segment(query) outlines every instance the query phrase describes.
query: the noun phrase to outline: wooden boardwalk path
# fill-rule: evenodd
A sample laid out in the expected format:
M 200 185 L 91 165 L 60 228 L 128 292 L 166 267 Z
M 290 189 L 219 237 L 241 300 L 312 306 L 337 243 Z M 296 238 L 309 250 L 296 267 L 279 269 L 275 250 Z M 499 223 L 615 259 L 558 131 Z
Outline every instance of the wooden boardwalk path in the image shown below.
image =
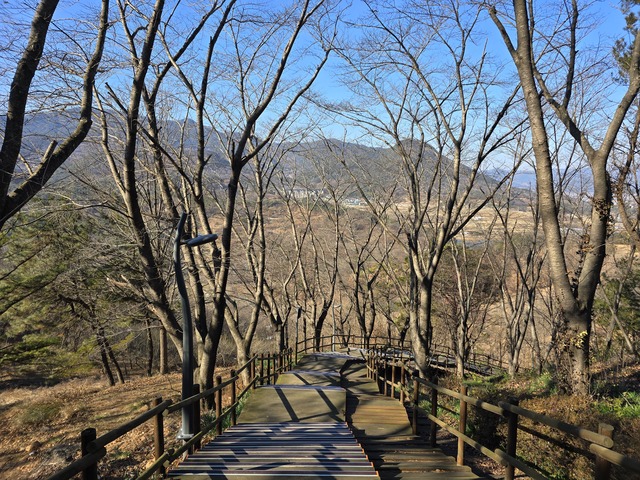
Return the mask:
M 240 415 L 239 425 L 230 428 L 170 472 L 170 477 L 189 479 L 199 478 L 262 479 L 292 478 L 343 479 L 478 479 L 467 466 L 458 466 L 453 458 L 445 455 L 438 449 L 426 447 L 423 439 L 413 435 L 405 408 L 396 400 L 379 394 L 377 385 L 366 376 L 366 367 L 362 361 L 344 354 L 330 353 L 306 355 L 298 364 L 295 370 L 280 375 L 277 384 L 261 387 L 254 391 Z
M 408 419 L 406 410 L 398 400 L 380 394 L 376 383 L 367 377 L 365 364 L 360 363 L 349 363 L 342 372 L 343 384 L 347 392 L 347 421 L 351 426 L 353 432 L 382 479 L 478 479 L 468 466 L 457 466 L 454 457 L 445 456 L 440 449 L 427 447 L 423 438 L 414 435 Z

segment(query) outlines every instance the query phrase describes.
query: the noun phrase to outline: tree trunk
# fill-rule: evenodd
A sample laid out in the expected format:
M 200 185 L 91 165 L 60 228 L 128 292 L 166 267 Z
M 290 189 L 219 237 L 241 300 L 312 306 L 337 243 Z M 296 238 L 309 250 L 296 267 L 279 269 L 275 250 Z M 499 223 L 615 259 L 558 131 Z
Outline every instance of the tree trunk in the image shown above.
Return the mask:
M 116 372 L 117 377 L 119 383 L 124 384 L 125 380 L 121 369 L 108 340 L 104 334 L 102 327 L 100 327 L 102 337 L 103 337 L 104 346 L 106 350 L 108 357 L 113 365 Z
M 151 323 L 149 318 L 145 316 L 146 338 L 147 356 L 146 369 L 146 373 L 148 377 L 152 376 L 153 369 L 154 349 L 153 338 L 151 328 Z
M 467 317 L 463 314 L 458 322 L 458 329 L 456 343 L 456 373 L 457 377 L 461 379 L 464 378 L 465 365 L 466 361 L 466 346 L 467 324 Z
M 219 340 L 222 329 L 222 322 L 220 322 L 219 327 L 216 334 L 212 326 L 202 348 L 198 365 L 197 379 L 202 391 L 209 389 L 213 387 L 213 380 L 216 363 L 216 355 L 219 343 Z M 214 407 L 214 401 L 213 397 L 203 399 L 206 406 L 209 409 Z
M 426 377 L 430 356 L 430 352 L 432 341 L 431 306 L 432 302 L 433 286 L 432 282 L 425 276 L 418 283 L 419 290 L 418 292 L 420 300 L 416 318 L 416 311 L 410 311 L 411 332 L 411 336 L 414 353 L 416 357 L 416 365 L 422 376 Z M 412 321 L 411 316 L 414 317 Z
M 168 349 L 167 334 L 166 330 L 160 322 L 159 329 L 159 373 L 162 375 L 169 373 L 168 360 Z
M 584 309 L 583 311 L 565 313 L 565 318 L 567 322 L 567 336 L 565 339 L 565 348 L 571 363 L 571 370 L 570 375 L 571 387 L 575 393 L 588 394 L 590 385 L 589 378 L 590 352 L 591 314 L 589 310 Z
M 278 344 L 278 351 L 281 352 L 285 350 L 286 348 L 285 330 L 284 325 L 280 322 L 276 324 L 276 333 Z
M 535 320 L 535 315 L 531 313 L 530 322 L 530 330 L 532 339 L 533 347 L 533 353 L 532 358 L 533 368 L 538 374 L 542 374 L 544 363 L 542 355 L 542 351 L 537 331 Z
M 106 351 L 104 347 L 100 341 L 98 341 L 99 345 L 101 360 L 102 368 L 108 380 L 110 386 L 115 386 L 115 379 L 112 371 L 109 365 L 108 359 Z
M 251 357 L 250 346 L 245 344 L 241 345 L 236 345 L 237 366 L 239 367 L 247 363 Z M 244 385 L 248 385 L 250 381 L 250 374 L 249 369 L 244 369 L 241 375 L 241 379 Z

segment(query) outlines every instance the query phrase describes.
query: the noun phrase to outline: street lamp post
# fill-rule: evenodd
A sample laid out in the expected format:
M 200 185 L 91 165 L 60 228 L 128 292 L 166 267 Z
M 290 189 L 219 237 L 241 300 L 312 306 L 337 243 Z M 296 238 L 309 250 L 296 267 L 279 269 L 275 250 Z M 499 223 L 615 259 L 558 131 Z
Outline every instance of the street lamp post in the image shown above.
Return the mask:
M 179 220 L 176 231 L 173 255 L 176 283 L 181 300 L 183 323 L 183 335 L 182 342 L 183 346 L 182 369 L 182 388 L 181 395 L 183 400 L 192 396 L 193 392 L 193 372 L 194 368 L 193 355 L 193 332 L 190 307 L 181 264 L 180 245 L 192 247 L 212 242 L 216 240 L 218 236 L 214 234 L 201 235 L 190 239 L 183 239 L 184 228 L 188 214 L 183 213 Z M 193 405 L 182 406 L 182 428 L 178 438 L 187 441 L 194 436 Z

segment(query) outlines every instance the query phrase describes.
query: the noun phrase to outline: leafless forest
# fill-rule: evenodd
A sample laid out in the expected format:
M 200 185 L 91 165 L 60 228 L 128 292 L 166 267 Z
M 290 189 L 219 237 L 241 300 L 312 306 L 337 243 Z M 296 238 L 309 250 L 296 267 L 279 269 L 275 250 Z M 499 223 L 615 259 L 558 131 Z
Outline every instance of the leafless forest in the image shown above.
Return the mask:
M 1 123 L 0 176 L 0 360 L 4 385 L 43 384 L 101 371 L 112 386 L 142 372 L 151 375 L 175 370 L 182 354 L 182 316 L 172 256 L 177 222 L 183 212 L 188 214 L 184 239 L 215 233 L 215 242 L 179 248 L 193 319 L 197 383 L 210 388 L 217 367 L 244 362 L 254 352 L 282 349 L 304 335 L 317 339 L 334 331 L 339 338 L 386 336 L 410 338 L 418 369 L 425 375 L 433 348 L 451 348 L 461 377 L 474 354 L 490 354 L 502 361 L 512 376 L 524 372 L 549 373 L 562 392 L 593 394 L 592 366 L 614 370 L 638 360 L 640 329 L 638 177 L 640 46 L 635 3 L 624 0 L 618 7 L 570 2 L 367 1 L 352 3 L 329 0 L 268 2 L 220 1 L 60 2 L 5 2 L 0 8 Z M 604 29 L 602 8 L 619 22 L 618 30 Z

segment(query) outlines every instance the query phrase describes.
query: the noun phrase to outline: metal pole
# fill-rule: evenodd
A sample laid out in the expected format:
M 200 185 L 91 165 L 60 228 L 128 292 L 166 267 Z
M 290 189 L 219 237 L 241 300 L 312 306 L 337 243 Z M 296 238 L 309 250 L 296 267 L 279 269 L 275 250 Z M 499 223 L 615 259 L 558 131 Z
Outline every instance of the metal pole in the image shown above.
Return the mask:
M 299 321 L 301 317 L 302 313 L 302 308 L 298 306 L 296 319 L 295 340 L 295 357 L 297 361 L 298 354 L 299 344 L 298 346 L 299 338 Z
M 218 238 L 218 234 L 207 234 L 188 239 L 183 239 L 184 228 L 187 218 L 187 213 L 183 212 L 179 220 L 176 230 L 173 255 L 176 283 L 181 299 L 183 322 L 183 330 L 182 343 L 183 347 L 182 368 L 182 400 L 191 397 L 193 393 L 193 373 L 194 369 L 193 352 L 193 331 L 190 307 L 181 264 L 180 246 L 184 244 L 188 247 L 193 247 L 212 242 Z M 194 435 L 194 415 L 193 404 L 182 407 L 182 429 L 177 438 L 187 441 Z
M 182 400 L 192 396 L 193 378 L 193 363 L 192 352 L 193 348 L 192 344 L 193 340 L 192 327 L 190 308 L 181 265 L 180 246 L 182 241 L 184 228 L 187 217 L 187 213 L 182 213 L 177 226 L 173 254 L 176 283 L 181 299 L 183 322 L 183 330 L 182 341 L 183 347 L 182 370 Z M 193 405 L 182 406 L 182 428 L 178 438 L 187 441 L 193 436 Z

